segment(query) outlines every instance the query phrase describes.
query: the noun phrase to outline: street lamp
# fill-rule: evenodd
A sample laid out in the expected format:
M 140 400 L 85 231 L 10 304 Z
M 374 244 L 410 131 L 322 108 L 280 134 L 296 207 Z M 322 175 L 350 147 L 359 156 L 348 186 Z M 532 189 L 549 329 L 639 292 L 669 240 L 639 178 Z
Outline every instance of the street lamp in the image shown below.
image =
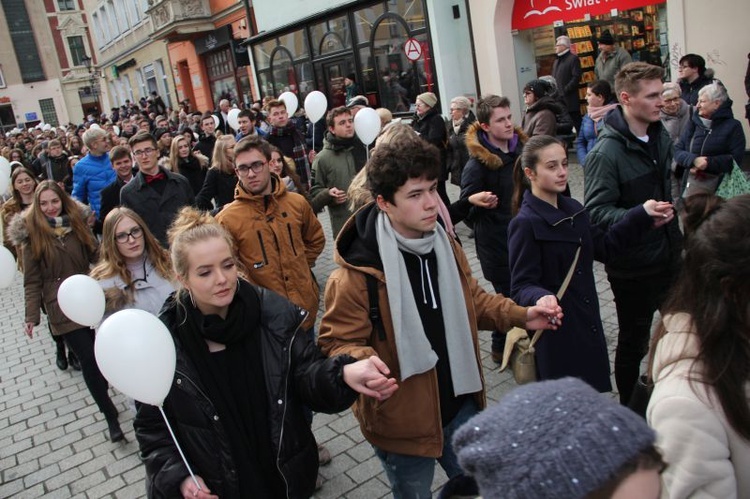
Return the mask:
M 89 77 L 90 89 L 92 95 L 96 97 L 99 92 L 99 78 L 101 77 L 101 73 L 96 70 L 92 70 L 92 58 L 87 55 L 81 56 L 81 61 L 89 73 Z

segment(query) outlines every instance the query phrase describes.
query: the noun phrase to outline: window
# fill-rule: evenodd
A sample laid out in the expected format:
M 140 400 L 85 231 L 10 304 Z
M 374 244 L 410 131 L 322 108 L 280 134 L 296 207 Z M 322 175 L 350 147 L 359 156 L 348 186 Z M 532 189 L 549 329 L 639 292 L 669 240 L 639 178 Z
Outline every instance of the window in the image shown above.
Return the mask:
M 6 87 L 6 83 L 4 79 L 3 70 L 2 72 L 2 67 L 0 64 L 0 88 L 4 88 Z
M 108 44 L 113 38 L 116 32 L 111 29 L 110 15 L 103 5 L 99 10 L 101 22 L 102 38 L 104 45 Z
M 117 17 L 114 8 L 113 2 L 111 0 L 105 5 L 105 9 L 109 23 L 110 35 L 111 33 L 110 39 L 116 38 L 120 32 L 119 30 Z
M 169 93 L 168 81 L 168 77 L 164 70 L 164 66 L 160 58 L 154 62 L 155 66 L 157 78 L 158 93 L 163 99 L 167 107 L 172 107 L 171 99 Z
M 138 2 L 132 1 L 126 1 L 125 4 L 130 16 L 131 21 L 131 25 L 135 25 L 140 22 L 141 18 L 141 6 L 136 3 Z
M 34 34 L 24 0 L 2 0 L 2 6 L 6 20 L 13 20 L 13 22 L 7 22 L 12 44 L 20 70 L 23 83 L 28 83 L 45 80 L 46 78 L 41 62 Z
M 125 33 L 129 28 L 129 24 L 127 15 L 125 13 L 125 8 L 122 0 L 115 0 L 114 7 L 116 11 L 120 32 Z
M 124 86 L 125 94 L 125 98 L 126 100 L 130 100 L 132 102 L 135 100 L 134 97 L 129 75 L 123 75 L 121 78 L 123 82 Z
M 92 18 L 94 37 L 97 46 L 101 48 L 105 43 L 100 21 L 99 17 L 97 13 L 93 13 Z
M 68 37 L 68 43 L 71 57 L 71 61 L 73 66 L 83 66 L 83 59 L 86 55 L 84 44 L 82 36 L 74 36 L 72 37 Z
M 41 109 L 43 122 L 51 125 L 55 127 L 59 125 L 59 122 L 53 99 L 51 98 L 39 100 L 39 105 Z
M 58 7 L 60 11 L 76 10 L 75 1 L 76 0 L 58 0 Z

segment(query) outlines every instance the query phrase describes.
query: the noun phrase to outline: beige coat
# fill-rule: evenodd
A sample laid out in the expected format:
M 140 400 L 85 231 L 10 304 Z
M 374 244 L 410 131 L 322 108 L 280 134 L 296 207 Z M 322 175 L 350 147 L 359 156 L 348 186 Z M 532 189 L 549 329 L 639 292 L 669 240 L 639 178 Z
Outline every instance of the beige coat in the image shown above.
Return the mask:
M 664 320 L 668 332 L 659 342 L 656 348 L 652 373 L 655 381 L 655 386 L 647 411 L 648 424 L 657 431 L 657 445 L 662 451 L 669 468 L 662 474 L 664 486 L 662 497 L 675 499 L 686 498 L 719 498 L 723 499 L 750 498 L 750 442 L 741 438 L 731 427 L 712 388 L 708 385 L 697 382 L 690 383 L 689 378 L 700 374 L 701 365 L 694 365 L 694 357 L 698 351 L 697 336 L 693 333 L 689 314 L 667 315 Z M 750 381 L 746 385 L 746 394 L 750 399 Z M 675 360 L 682 356 L 688 358 L 680 360 Z

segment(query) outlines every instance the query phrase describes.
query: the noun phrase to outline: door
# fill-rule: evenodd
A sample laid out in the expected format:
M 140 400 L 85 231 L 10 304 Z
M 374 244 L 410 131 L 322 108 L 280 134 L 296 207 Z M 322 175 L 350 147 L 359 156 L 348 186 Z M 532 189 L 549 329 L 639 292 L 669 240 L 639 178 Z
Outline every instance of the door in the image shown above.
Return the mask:
M 518 85 L 518 101 L 522 110 L 524 109 L 523 88 L 529 82 L 537 78 L 537 69 L 533 36 L 533 30 L 522 30 L 513 35 L 515 60 L 516 62 Z
M 344 78 L 348 75 L 355 72 L 354 57 L 346 57 L 322 63 L 322 73 L 324 89 L 322 89 L 327 96 L 329 109 L 346 105 L 346 90 L 344 82 Z

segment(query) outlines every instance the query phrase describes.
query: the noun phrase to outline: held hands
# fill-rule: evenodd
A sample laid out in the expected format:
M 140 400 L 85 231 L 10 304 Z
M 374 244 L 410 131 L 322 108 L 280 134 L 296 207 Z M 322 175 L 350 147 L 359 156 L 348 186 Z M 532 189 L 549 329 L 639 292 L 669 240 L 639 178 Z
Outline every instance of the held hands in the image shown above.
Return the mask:
M 482 191 L 469 196 L 469 202 L 473 205 L 488 209 L 494 209 L 498 203 L 498 199 L 496 195 L 489 191 Z
M 346 384 L 359 393 L 375 398 L 380 401 L 388 399 L 398 388 L 397 382 L 395 378 L 386 378 L 390 373 L 389 369 L 383 361 L 376 356 L 372 356 L 367 359 L 361 360 L 354 363 L 345 365 L 343 369 L 343 378 Z
M 658 228 L 671 222 L 674 217 L 674 211 L 673 206 L 671 203 L 663 201 L 656 201 L 652 199 L 645 202 L 643 206 L 647 214 L 653 218 L 654 222 L 653 227 Z
M 526 330 L 537 330 L 541 329 L 548 330 L 556 330 L 561 324 L 561 320 L 563 316 L 562 310 L 557 301 L 557 298 L 553 295 L 547 295 L 540 298 L 537 302 L 536 306 L 529 307 L 527 310 L 527 315 Z
M 335 204 L 344 204 L 347 200 L 347 195 L 346 191 L 341 190 L 335 187 L 329 188 L 329 194 Z
M 708 161 L 707 157 L 703 156 L 698 156 L 693 162 L 693 168 L 691 168 L 691 173 L 695 173 L 699 170 L 704 170 L 706 169 L 708 165 Z
M 190 475 L 184 479 L 180 486 L 180 492 L 184 499 L 218 499 L 218 495 L 213 495 L 201 477 L 196 475 L 196 479 L 201 487 L 198 488 Z

